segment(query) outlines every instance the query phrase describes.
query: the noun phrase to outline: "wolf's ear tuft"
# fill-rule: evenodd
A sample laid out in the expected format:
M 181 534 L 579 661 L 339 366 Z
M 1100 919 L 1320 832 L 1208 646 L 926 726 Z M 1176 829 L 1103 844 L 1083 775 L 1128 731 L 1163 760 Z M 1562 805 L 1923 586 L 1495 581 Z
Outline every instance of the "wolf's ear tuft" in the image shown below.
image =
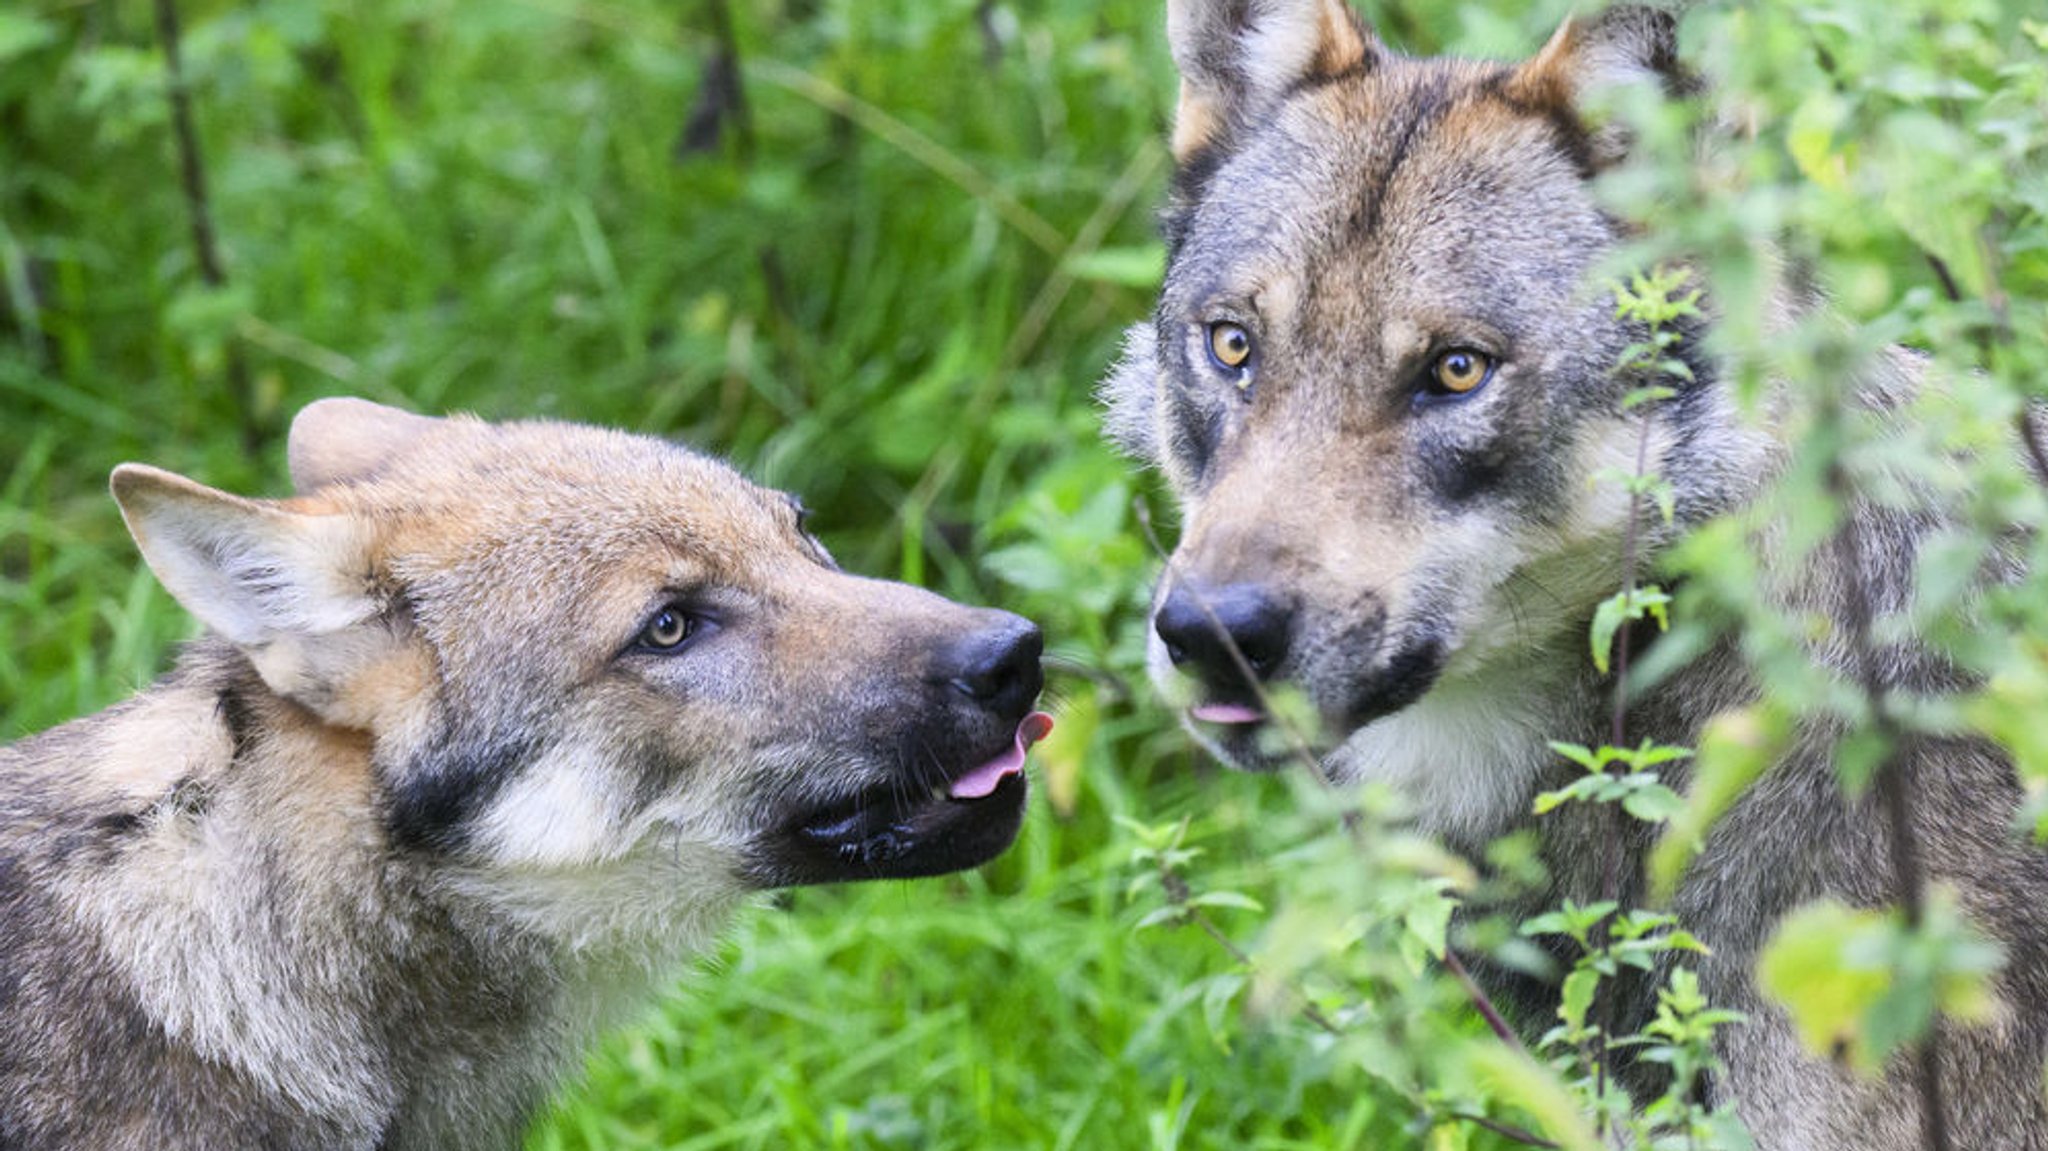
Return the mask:
M 296 489 L 306 493 L 332 483 L 362 480 L 371 477 L 441 421 L 352 397 L 332 397 L 309 404 L 295 416 L 288 438 L 288 464 Z
M 1172 142 L 1175 159 L 1183 164 L 1218 140 L 1231 123 L 1255 117 L 1295 86 L 1369 66 L 1382 50 L 1344 0 L 1168 0 L 1167 27 L 1170 48 L 1182 78 Z
M 113 471 L 110 487 L 130 530 L 150 567 L 169 592 L 201 621 L 249 653 L 262 676 L 276 691 L 316 703 L 356 669 L 345 665 L 370 656 L 374 647 L 361 633 L 380 614 L 380 604 L 367 585 L 372 548 L 370 527 L 350 516 L 306 514 L 220 492 L 166 471 L 125 463 Z
M 1533 108 L 1570 117 L 1586 128 L 1589 158 L 1597 171 L 1624 160 L 1630 143 L 1625 126 L 1602 116 L 1601 102 L 1626 88 L 1655 89 L 1667 95 L 1688 95 L 1696 85 L 1677 58 L 1677 21 L 1674 13 L 1649 6 L 1617 5 L 1589 19 L 1567 18 L 1537 55 L 1514 71 L 1502 92 L 1512 101 Z

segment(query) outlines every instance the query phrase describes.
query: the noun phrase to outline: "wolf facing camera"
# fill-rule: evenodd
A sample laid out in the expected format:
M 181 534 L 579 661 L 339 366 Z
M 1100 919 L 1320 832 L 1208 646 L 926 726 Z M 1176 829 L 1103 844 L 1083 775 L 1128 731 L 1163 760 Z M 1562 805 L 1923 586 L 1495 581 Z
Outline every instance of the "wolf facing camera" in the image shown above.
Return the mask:
M 1163 223 L 1169 264 L 1154 316 L 1134 327 L 1104 387 L 1109 434 L 1135 458 L 1162 471 L 1182 510 L 1182 533 L 1155 595 L 1150 657 L 1154 678 L 1200 743 L 1229 764 L 1262 771 L 1292 758 L 1264 699 L 1282 685 L 1306 698 L 1323 734 L 1310 753 L 1336 781 L 1384 780 L 1407 794 L 1423 827 L 1471 854 L 1504 833 L 1533 826 L 1552 880 L 1539 904 L 1601 899 L 1611 825 L 1574 804 L 1534 821 L 1532 798 L 1578 773 L 1546 741 L 1605 742 L 1612 684 L 1585 659 L 1585 634 L 1596 605 L 1619 588 L 1630 496 L 1598 473 L 1634 470 L 1646 418 L 1649 468 L 1674 485 L 1677 530 L 1745 506 L 1783 469 L 1796 446 L 1742 417 L 1694 331 L 1680 347 L 1694 378 L 1647 412 L 1622 412 L 1622 397 L 1645 382 L 1614 370 L 1642 334 L 1588 280 L 1634 226 L 1603 210 L 1590 183 L 1629 155 L 1626 132 L 1588 113 L 1629 86 L 1649 100 L 1693 92 L 1668 12 L 1628 6 L 1565 24 L 1536 57 L 1516 64 L 1405 57 L 1382 45 L 1341 0 L 1169 0 L 1166 30 L 1182 82 L 1171 142 L 1177 166 Z M 1712 1099 L 1734 1099 L 1761 1149 L 1918 1148 L 1923 1124 L 1908 1055 L 1870 1081 L 1803 1051 L 1785 1014 L 1756 990 L 1757 952 L 1786 911 L 1824 896 L 1866 908 L 1896 903 L 1889 829 L 1874 797 L 1844 795 L 1831 762 L 1835 733 L 1815 724 L 1715 827 L 1670 907 L 1712 950 L 1693 960 L 1709 999 L 1750 1019 L 1721 1031 Z M 1932 880 L 1957 890 L 1964 914 L 2005 950 L 1991 1023 L 1946 1028 L 1939 1068 L 1955 1147 L 2048 1149 L 2041 1083 L 2048 1046 L 2048 858 L 2012 830 L 2021 792 L 2010 762 L 1981 740 L 1927 737 L 1900 749 L 1917 791 L 1909 818 Z M 1887 612 L 1908 601 L 1917 542 L 1939 524 L 1936 514 L 1861 503 L 1850 510 L 1868 547 L 1855 573 L 1828 548 L 1777 593 L 1807 617 L 1845 620 L 1858 584 Z M 1757 688 L 1730 641 L 1710 650 L 1630 704 L 1631 732 L 1693 746 L 1709 717 L 1754 701 Z M 1862 403 L 1880 419 L 1923 383 L 1905 353 L 1887 353 L 1856 382 Z M 1898 650 L 1880 669 L 1887 691 L 1954 691 L 1956 669 L 1928 651 Z M 1496 971 L 1494 988 L 1538 1031 L 1553 1017 L 1554 1002 Z M 1655 1008 L 1651 982 L 1623 989 L 1615 1033 L 1633 1033 Z M 1641 904 L 1645 834 L 1623 844 L 1623 899 Z M 1780 307 L 1788 320 L 1819 305 L 1786 289 Z M 1850 656 L 1838 643 L 1818 656 L 1840 670 Z

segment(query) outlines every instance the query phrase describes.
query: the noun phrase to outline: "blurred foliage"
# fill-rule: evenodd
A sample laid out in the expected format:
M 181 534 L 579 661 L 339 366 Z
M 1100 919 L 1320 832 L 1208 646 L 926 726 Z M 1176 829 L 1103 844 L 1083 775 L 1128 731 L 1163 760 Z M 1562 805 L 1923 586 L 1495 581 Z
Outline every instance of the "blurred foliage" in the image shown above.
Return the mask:
M 1401 833 L 1394 796 L 1331 796 L 1299 780 L 1211 779 L 1143 685 L 1144 604 L 1157 559 L 1136 508 L 1167 514 L 1147 480 L 1099 444 L 1090 390 L 1163 266 L 1152 227 L 1174 90 L 1159 1 L 657 0 L 194 0 L 183 5 L 183 61 L 226 283 L 201 276 L 151 5 L 133 0 L 27 0 L 0 12 L 0 734 L 6 740 L 120 699 L 160 671 L 190 626 L 137 562 L 103 486 L 115 462 L 141 458 L 252 495 L 283 491 L 282 427 L 306 400 L 346 392 L 429 411 L 574 418 L 672 435 L 731 456 L 761 480 L 800 492 L 844 564 L 1032 614 L 1047 626 L 1060 730 L 1034 757 L 1041 784 L 1021 846 L 979 874 L 911 885 L 799 892 L 742 924 L 711 969 L 594 1060 L 591 1078 L 534 1133 L 532 1147 L 1494 1147 L 1464 1116 L 1503 1112 L 1583 1145 L 1586 1086 L 1493 1040 L 1441 968 L 1452 902 L 1538 881 L 1526 841 L 1498 844 L 1483 873 Z M 1839 721 L 1863 778 L 1884 755 L 1868 700 L 1812 660 L 1816 622 L 1773 611 L 1751 543 L 1763 524 L 1788 525 L 1793 555 L 1829 542 L 1845 484 L 1880 493 L 1905 473 L 1961 501 L 1968 513 L 1927 551 L 1916 601 L 1875 626 L 1929 636 L 1988 686 L 1963 698 L 1917 701 L 1896 723 L 1985 733 L 2014 752 L 2048 829 L 2048 603 L 2036 578 L 1973 596 L 1970 579 L 1996 547 L 2042 564 L 2044 501 L 2011 435 L 2024 398 L 2048 391 L 2048 23 L 2025 0 L 1776 0 L 1701 4 L 1686 20 L 1686 55 L 1715 81 L 1709 102 L 1627 108 L 1645 157 L 1606 182 L 1618 213 L 1655 224 L 1629 268 L 1679 260 L 1702 271 L 1728 375 L 1754 402 L 1774 379 L 1797 385 L 1774 415 L 1803 446 L 1791 474 L 1749 520 L 1713 525 L 1668 561 L 1684 578 L 1646 676 L 1732 627 L 1766 690 L 1760 703 L 1709 728 L 1683 807 L 1637 770 L 1568 799 L 1635 797 L 1670 828 L 1657 872 L 1668 884 L 1714 819 L 1807 719 Z M 1913 1039 L 1938 1007 L 1967 1014 L 1991 957 L 1940 900 L 1921 924 L 1827 907 L 1788 922 L 1769 977 L 1817 1042 L 1851 1038 L 1862 1061 Z M 1362 5 L 1386 39 L 1406 51 L 1526 55 L 1567 5 Z M 1881 435 L 1843 402 L 1850 367 L 1902 342 L 1957 385 L 1917 400 L 1908 432 Z M 1673 980 L 1653 1036 L 1674 1067 L 1694 1068 L 1716 1019 L 1693 985 Z M 1837 311 L 1786 330 L 1768 286 L 1788 268 L 1821 286 Z M 1477 921 L 1463 942 L 1514 968 L 1541 961 L 1517 931 Z M 1571 1049 L 1588 1021 L 1573 995 L 1561 1039 Z

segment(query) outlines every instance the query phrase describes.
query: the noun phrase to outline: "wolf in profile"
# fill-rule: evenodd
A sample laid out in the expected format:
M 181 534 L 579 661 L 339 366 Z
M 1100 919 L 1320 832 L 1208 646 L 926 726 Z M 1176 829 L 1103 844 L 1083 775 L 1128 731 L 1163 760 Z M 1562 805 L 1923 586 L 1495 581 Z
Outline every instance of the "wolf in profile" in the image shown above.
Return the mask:
M 1125 354 L 1104 384 L 1109 433 L 1131 454 L 1163 472 L 1183 511 L 1183 530 L 1154 600 L 1153 675 L 1198 740 L 1226 762 L 1256 771 L 1287 758 L 1262 688 L 1286 683 L 1313 706 L 1324 734 L 1312 751 L 1329 777 L 1398 785 L 1426 827 L 1467 852 L 1533 822 L 1553 884 L 1543 901 L 1601 899 L 1610 826 L 1571 806 L 1532 822 L 1531 800 L 1579 771 L 1547 750 L 1547 740 L 1604 743 L 1612 686 L 1583 655 L 1594 607 L 1621 585 L 1627 494 L 1589 480 L 1610 467 L 1631 471 L 1646 418 L 1649 468 L 1673 484 L 1679 529 L 1747 505 L 1785 465 L 1794 446 L 1745 420 L 1695 338 L 1683 344 L 1694 380 L 1646 413 L 1623 413 L 1622 397 L 1645 381 L 1614 370 L 1643 332 L 1587 281 L 1628 232 L 1593 196 L 1592 178 L 1627 157 L 1627 134 L 1588 113 L 1627 84 L 1675 94 L 1695 87 L 1676 59 L 1671 15 L 1629 6 L 1565 25 L 1532 60 L 1507 64 L 1403 57 L 1383 46 L 1340 0 L 1169 0 L 1166 29 L 1182 81 L 1171 145 L 1178 164 L 1163 225 L 1170 259 L 1155 315 L 1129 331 Z M 1822 897 L 1870 908 L 1896 902 L 1890 831 L 1875 798 L 1845 796 L 1831 762 L 1835 733 L 1815 724 L 1718 824 L 1678 889 L 1672 908 L 1713 950 L 1695 962 L 1708 997 L 1752 1020 L 1722 1032 L 1713 1098 L 1733 1098 L 1764 1149 L 1919 1147 L 1923 1123 L 1907 1057 L 1870 1082 L 1803 1051 L 1785 1014 L 1758 994 L 1752 972 L 1760 948 L 1786 911 Z M 1982 742 L 1924 736 L 1900 748 L 1916 789 L 1909 822 L 1932 878 L 1957 890 L 1965 915 L 2006 952 L 1991 1024 L 1947 1029 L 1939 1067 L 1956 1147 L 2048 1148 L 2041 1082 L 2048 1041 L 2048 859 L 2011 830 L 2021 792 L 2010 763 Z M 1935 518 L 1861 502 L 1850 509 L 1865 547 L 1855 570 L 1828 548 L 1781 595 L 1809 618 L 1847 619 L 1859 587 L 1882 612 L 1909 602 L 1916 546 Z M 1709 651 L 1631 703 L 1630 729 L 1663 742 L 1694 745 L 1709 718 L 1754 700 L 1757 688 L 1731 643 Z M 1877 670 L 1885 691 L 1952 691 L 1957 671 L 1929 652 L 1893 648 Z M 1920 386 L 1906 357 L 1887 355 L 1857 383 L 1873 412 Z M 1654 1006 L 1647 985 L 1623 989 L 1616 1033 L 1633 1032 Z M 1646 837 L 1624 843 L 1622 895 L 1640 903 Z M 1844 645 L 1831 640 L 1820 656 L 1847 672 Z M 1532 1022 L 1550 1018 L 1541 1000 L 1522 1004 Z M 1786 315 L 1813 306 L 1787 291 Z
M 303 410 L 288 442 L 296 499 L 244 500 L 155 469 L 124 464 L 112 490 L 146 559 L 167 588 L 210 629 L 160 682 L 123 704 L 0 750 L 0 1149 L 30 1151 L 261 1148 L 507 1148 L 598 1028 L 638 1003 L 752 891 L 797 884 L 938 874 L 983 863 L 1011 843 L 1023 814 L 1023 749 L 1049 722 L 1036 712 L 1041 635 L 1027 620 L 841 572 L 806 529 L 799 504 L 671 442 L 566 424 L 428 418 L 338 398 Z

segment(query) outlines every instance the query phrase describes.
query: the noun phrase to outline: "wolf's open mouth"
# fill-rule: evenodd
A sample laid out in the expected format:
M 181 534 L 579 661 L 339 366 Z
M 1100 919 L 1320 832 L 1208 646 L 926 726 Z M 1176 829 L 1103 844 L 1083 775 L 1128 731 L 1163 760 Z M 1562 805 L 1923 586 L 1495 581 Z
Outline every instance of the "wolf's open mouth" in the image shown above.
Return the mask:
M 942 874 L 975 866 L 996 856 L 1012 842 L 1021 823 L 1027 787 L 1023 771 L 1027 748 L 1050 732 L 1053 720 L 1043 713 L 1033 712 L 1018 725 L 1010 746 L 984 762 L 923 790 L 910 790 L 902 781 L 877 786 L 799 818 L 777 835 L 751 868 L 754 878 L 765 886 L 786 886 L 880 878 L 910 878 Z

